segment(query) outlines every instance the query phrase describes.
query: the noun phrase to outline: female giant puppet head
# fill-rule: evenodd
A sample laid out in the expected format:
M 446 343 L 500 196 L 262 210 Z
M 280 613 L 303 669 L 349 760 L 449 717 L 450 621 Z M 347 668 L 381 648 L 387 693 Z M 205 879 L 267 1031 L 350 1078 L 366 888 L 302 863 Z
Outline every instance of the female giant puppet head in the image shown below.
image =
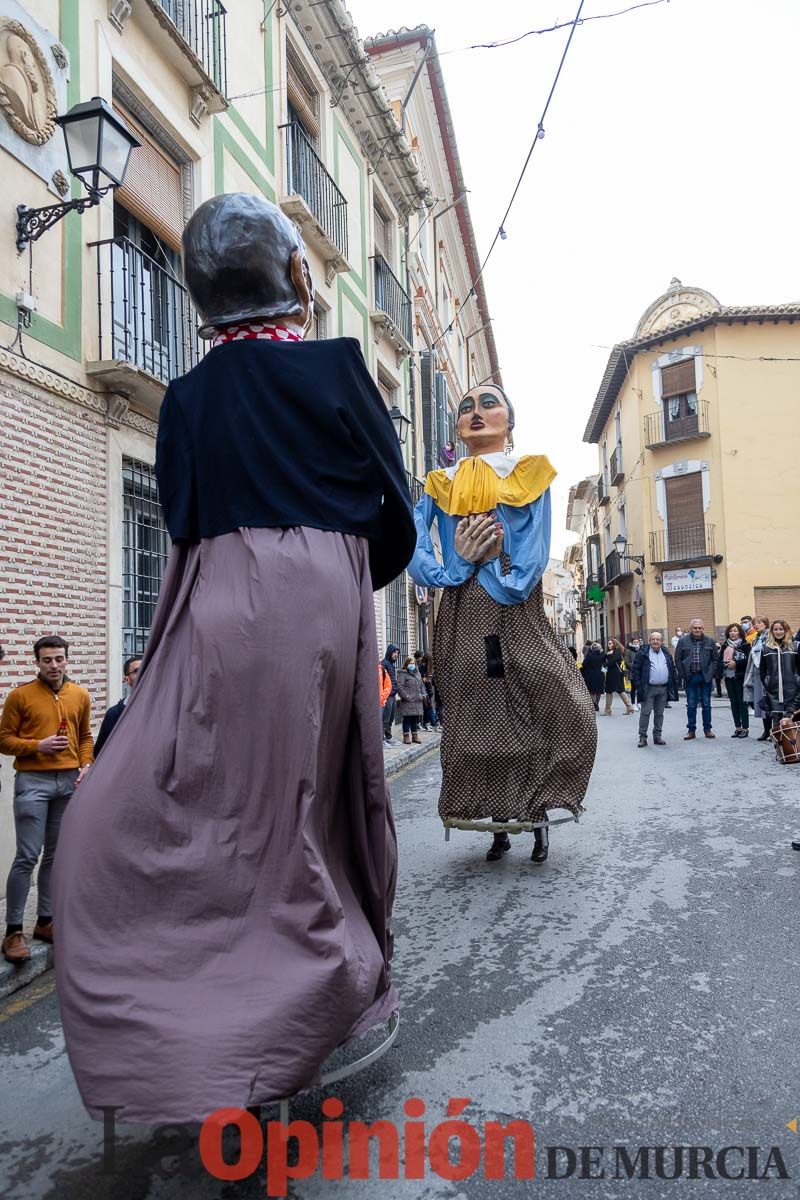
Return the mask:
M 200 335 L 208 339 L 224 327 L 252 322 L 281 320 L 282 324 L 305 338 L 313 321 L 314 285 L 303 242 L 296 226 L 277 206 L 262 197 L 241 193 L 217 195 L 199 206 L 186 226 L 183 236 L 183 261 L 186 284 L 202 320 Z
M 513 431 L 515 423 L 514 408 L 500 386 L 490 383 L 479 385 L 467 392 L 461 401 L 458 410 L 457 433 L 471 456 L 502 451 L 513 448 Z

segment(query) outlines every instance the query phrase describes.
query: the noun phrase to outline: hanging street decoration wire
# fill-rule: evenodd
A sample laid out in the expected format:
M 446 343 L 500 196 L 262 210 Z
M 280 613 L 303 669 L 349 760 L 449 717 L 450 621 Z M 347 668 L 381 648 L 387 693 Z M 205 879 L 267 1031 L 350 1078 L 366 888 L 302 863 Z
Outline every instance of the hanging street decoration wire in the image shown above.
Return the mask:
M 570 32 L 560 59 L 557 70 L 521 171 L 510 200 L 487 253 L 484 258 L 475 277 L 472 281 L 462 304 L 465 304 L 483 274 L 487 264 L 499 240 L 506 240 L 507 234 L 505 227 L 507 220 L 515 201 L 537 144 L 545 135 L 544 123 L 557 86 L 577 27 L 579 23 L 585 0 L 580 0 L 574 19 L 570 23 Z M 432 348 L 439 344 L 452 329 L 459 317 L 461 305 L 444 332 L 432 343 Z
M 516 44 L 530 37 L 557 31 L 575 24 L 575 22 L 569 21 L 554 24 L 544 28 L 529 30 L 512 38 L 484 43 L 473 44 L 459 48 L 439 50 L 439 57 L 450 54 L 460 53 L 473 50 L 494 49 Z M 671 2 L 668 0 L 640 0 L 640 2 L 619 10 L 612 12 L 597 14 L 582 18 L 577 24 L 583 25 L 591 21 L 611 19 L 627 14 L 636 10 Z

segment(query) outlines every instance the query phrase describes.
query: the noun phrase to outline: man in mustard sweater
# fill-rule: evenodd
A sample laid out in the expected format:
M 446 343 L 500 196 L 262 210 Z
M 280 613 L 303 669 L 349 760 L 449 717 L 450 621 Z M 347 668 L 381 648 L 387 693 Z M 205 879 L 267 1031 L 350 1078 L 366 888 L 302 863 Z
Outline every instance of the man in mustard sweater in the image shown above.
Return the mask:
M 17 850 L 7 881 L 7 926 L 1 952 L 9 962 L 22 963 L 30 958 L 30 949 L 22 925 L 33 869 L 42 854 L 38 878 L 38 915 L 33 937 L 53 942 L 50 878 L 62 815 L 69 799 L 93 761 L 90 696 L 86 690 L 66 679 L 69 644 L 58 635 L 40 638 L 33 647 L 38 669 L 37 678 L 14 689 L 7 697 L 0 720 L 0 753 L 15 756 L 14 814 Z

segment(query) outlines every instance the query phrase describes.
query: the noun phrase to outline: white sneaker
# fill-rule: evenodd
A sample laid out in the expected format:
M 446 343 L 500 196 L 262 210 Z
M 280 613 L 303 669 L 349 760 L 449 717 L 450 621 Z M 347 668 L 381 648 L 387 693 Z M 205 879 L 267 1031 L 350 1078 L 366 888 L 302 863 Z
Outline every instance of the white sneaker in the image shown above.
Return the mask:
M 634 706 L 635 711 L 639 712 L 640 711 L 640 707 L 639 703 L 636 703 Z

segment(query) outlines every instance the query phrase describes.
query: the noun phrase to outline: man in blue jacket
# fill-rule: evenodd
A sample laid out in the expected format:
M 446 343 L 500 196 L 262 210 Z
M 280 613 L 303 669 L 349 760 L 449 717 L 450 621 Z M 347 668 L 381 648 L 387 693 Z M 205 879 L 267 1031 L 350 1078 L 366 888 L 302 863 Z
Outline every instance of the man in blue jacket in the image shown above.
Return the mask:
M 678 679 L 674 661 L 670 653 L 664 647 L 660 631 L 652 631 L 648 645 L 641 648 L 634 659 L 631 674 L 632 684 L 636 687 L 640 705 L 639 732 L 638 748 L 647 747 L 648 730 L 651 712 L 653 715 L 653 741 L 655 745 L 665 745 L 662 735 L 664 713 L 668 700 L 678 700 Z

